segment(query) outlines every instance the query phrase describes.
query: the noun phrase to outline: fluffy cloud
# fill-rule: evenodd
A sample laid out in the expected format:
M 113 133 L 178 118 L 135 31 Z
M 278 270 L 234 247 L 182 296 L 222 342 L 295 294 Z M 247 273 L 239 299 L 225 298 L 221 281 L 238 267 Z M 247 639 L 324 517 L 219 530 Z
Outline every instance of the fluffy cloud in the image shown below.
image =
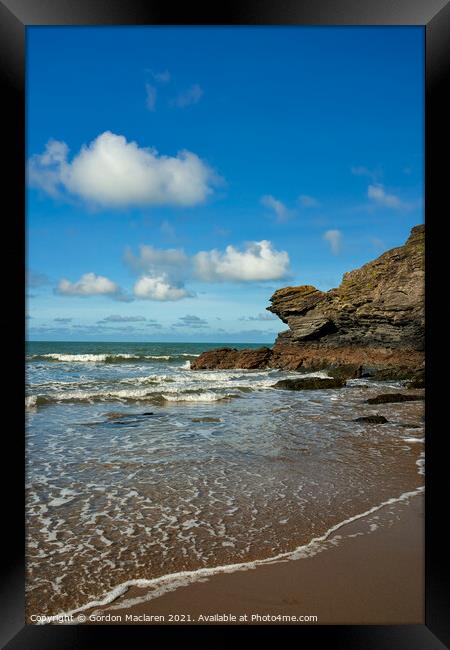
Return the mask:
M 261 202 L 263 206 L 274 211 L 278 222 L 283 222 L 289 219 L 292 215 L 291 211 L 280 201 L 271 195 L 266 195 L 261 198 Z
M 244 282 L 273 280 L 287 277 L 289 268 L 289 257 L 287 252 L 274 249 L 270 241 L 263 240 L 259 242 L 249 242 L 243 251 L 229 245 L 224 252 L 218 250 L 202 251 L 190 257 L 181 249 L 157 249 L 150 245 L 142 245 L 135 256 L 130 249 L 126 249 L 124 259 L 131 269 L 140 276 L 134 286 L 134 294 L 136 298 L 151 300 L 171 301 L 196 296 L 183 285 L 189 280 L 198 280 L 206 282 Z
M 180 317 L 178 321 L 174 325 L 174 327 L 180 327 L 197 328 L 195 329 L 208 327 L 208 322 L 204 319 L 201 318 L 194 315 L 185 315 L 187 316 Z
M 342 233 L 338 230 L 329 230 L 324 233 L 323 237 L 329 244 L 331 248 L 332 253 L 336 255 L 341 251 L 342 239 Z
M 194 295 L 181 286 L 173 286 L 165 275 L 154 277 L 144 275 L 138 279 L 134 286 L 134 293 L 137 298 L 160 301 L 174 301 L 193 296 Z
M 113 297 L 119 300 L 127 300 L 127 298 L 122 292 L 120 288 L 116 283 L 105 277 L 97 275 L 94 273 L 86 273 L 76 282 L 71 282 L 66 279 L 61 279 L 55 291 L 60 295 L 73 296 L 80 296 L 84 297 L 104 295 Z
M 203 95 L 203 91 L 199 84 L 195 84 L 190 86 L 186 91 L 182 92 L 175 98 L 171 102 L 172 105 L 180 108 L 184 108 L 191 105 L 198 103 Z
M 43 154 L 31 156 L 28 166 L 28 179 L 30 184 L 55 197 L 68 193 L 100 206 L 117 208 L 136 205 L 168 205 L 191 206 L 203 203 L 213 190 L 212 186 L 219 180 L 214 172 L 195 154 L 186 150 L 180 151 L 175 157 L 159 155 L 157 150 L 139 147 L 136 142 L 128 142 L 125 137 L 106 131 L 86 146 L 68 162 L 68 146 L 63 142 L 50 140 Z
M 204 281 L 210 282 L 227 281 L 260 281 L 280 279 L 284 278 L 288 275 L 289 265 L 289 257 L 287 252 L 275 250 L 270 241 L 264 240 L 258 242 L 250 242 L 242 252 L 230 244 L 223 253 L 215 249 L 208 252 L 202 251 L 194 256 L 194 270 L 195 276 Z
M 398 197 L 392 194 L 387 193 L 384 188 L 381 184 L 368 185 L 368 198 L 372 200 L 383 207 L 387 207 L 396 209 L 400 209 L 406 206 Z

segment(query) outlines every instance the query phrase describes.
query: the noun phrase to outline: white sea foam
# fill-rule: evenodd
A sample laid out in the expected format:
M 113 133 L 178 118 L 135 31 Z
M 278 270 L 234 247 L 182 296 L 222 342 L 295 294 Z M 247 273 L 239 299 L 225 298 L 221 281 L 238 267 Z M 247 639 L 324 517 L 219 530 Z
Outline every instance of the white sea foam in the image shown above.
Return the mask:
M 26 397 L 26 408 L 35 408 L 39 405 L 55 403 L 74 402 L 87 402 L 89 403 L 111 401 L 148 401 L 162 399 L 168 402 L 213 402 L 236 397 L 239 395 L 228 393 L 217 393 L 210 391 L 204 391 L 200 388 L 199 392 L 184 392 L 180 391 L 180 386 L 165 386 L 163 394 L 160 387 L 154 384 L 153 391 L 150 387 L 144 388 L 93 391 L 75 390 L 49 393 L 45 394 L 34 395 Z
M 70 354 L 48 353 L 49 354 L 35 355 L 31 358 L 46 358 L 51 359 L 56 361 L 67 362 L 72 362 L 93 363 L 104 362 L 109 355 L 103 354 Z
M 145 357 L 143 358 L 149 359 L 168 360 L 171 358 L 171 355 L 145 355 Z
M 70 616 L 92 608 L 109 605 L 125 593 L 131 586 L 152 589 L 143 596 L 126 600 L 108 609 L 112 610 L 126 608 L 155 599 L 166 593 L 199 581 L 203 581 L 217 574 L 233 573 L 238 571 L 254 569 L 259 566 L 306 558 L 316 554 L 324 548 L 324 544 L 330 537 L 334 533 L 346 525 L 368 516 L 386 506 L 405 501 L 424 492 L 424 487 L 420 486 L 413 490 L 402 494 L 398 497 L 393 497 L 357 515 L 350 517 L 331 527 L 322 535 L 313 539 L 309 542 L 298 547 L 292 551 L 281 553 L 275 556 L 258 560 L 214 567 L 202 568 L 195 570 L 178 572 L 151 579 L 131 579 L 118 585 L 100 598 L 91 601 L 80 607 L 58 614 L 58 616 Z
M 48 353 L 31 355 L 30 359 L 46 359 L 56 361 L 74 363 L 100 363 L 108 361 L 121 360 L 141 360 L 146 359 L 167 361 L 181 357 L 195 357 L 199 356 L 198 354 L 180 353 L 161 355 L 146 355 L 123 353 L 83 354 Z
M 36 408 L 37 404 L 37 396 L 35 395 L 30 395 L 25 398 L 25 407 L 28 409 Z
M 200 393 L 189 393 L 167 394 L 162 394 L 163 399 L 167 401 L 177 402 L 182 401 L 209 402 L 219 401 L 224 399 L 228 399 L 237 396 L 229 393 L 219 393 L 209 392 L 205 391 Z

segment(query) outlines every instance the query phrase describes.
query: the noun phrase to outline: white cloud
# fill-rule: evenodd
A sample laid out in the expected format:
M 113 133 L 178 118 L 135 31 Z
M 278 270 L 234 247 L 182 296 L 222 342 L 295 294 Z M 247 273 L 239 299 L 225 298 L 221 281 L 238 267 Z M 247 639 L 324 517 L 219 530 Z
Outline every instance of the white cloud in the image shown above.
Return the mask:
M 155 87 L 147 83 L 146 86 L 146 107 L 152 112 L 156 110 L 157 91 Z
M 336 255 L 340 253 L 341 249 L 342 241 L 342 233 L 338 230 L 329 230 L 324 233 L 323 237 L 329 244 L 331 248 L 332 253 Z
M 73 283 L 66 279 L 61 279 L 56 290 L 57 293 L 62 295 L 77 296 L 91 296 L 98 295 L 121 296 L 121 289 L 116 283 L 103 276 L 96 275 L 95 273 L 85 273 L 78 281 Z
M 265 207 L 274 211 L 278 222 L 283 222 L 289 219 L 292 215 L 290 210 L 280 201 L 271 195 L 265 195 L 261 198 L 261 202 Z
M 195 296 L 184 285 L 189 280 L 199 280 L 205 282 L 246 282 L 279 279 L 286 277 L 289 269 L 289 257 L 287 252 L 275 250 L 270 241 L 257 242 L 249 242 L 243 250 L 239 250 L 230 244 L 224 251 L 215 250 L 205 251 L 189 256 L 181 249 L 157 249 L 150 245 L 142 245 L 135 256 L 129 248 L 125 252 L 125 261 L 134 272 L 140 276 L 134 286 L 134 294 L 137 298 L 153 300 L 177 300 Z
M 194 296 L 183 287 L 173 286 L 165 275 L 154 277 L 144 275 L 138 279 L 134 286 L 134 293 L 137 298 L 160 301 L 174 301 Z
M 29 184 L 42 190 L 57 199 L 61 195 L 60 178 L 60 171 L 62 167 L 66 162 L 69 149 L 66 143 L 51 139 L 47 142 L 44 154 L 32 156 L 27 167 L 27 176 Z
M 198 103 L 203 95 L 203 91 L 199 84 L 194 84 L 185 91 L 179 94 L 176 98 L 171 101 L 171 104 L 179 108 L 184 108 L 191 105 Z
M 396 196 L 392 194 L 387 193 L 384 188 L 382 184 L 374 184 L 368 186 L 368 197 L 375 202 L 383 207 L 387 207 L 397 209 L 401 209 L 407 206 Z
M 264 240 L 258 242 L 250 242 L 244 251 L 240 251 L 231 245 L 227 246 L 225 252 L 221 252 L 215 249 L 207 252 L 203 251 L 198 253 L 194 257 L 194 263 L 195 275 L 202 280 L 209 282 L 226 281 L 259 281 L 279 279 L 286 277 L 289 269 L 289 257 L 287 252 L 275 250 L 270 241 Z
M 298 202 L 304 207 L 317 207 L 320 205 L 319 201 L 315 198 L 311 196 L 302 194 L 298 198 Z
M 159 155 L 156 150 L 141 147 L 135 142 L 127 142 L 126 137 L 106 131 L 86 146 L 69 162 L 67 145 L 63 142 L 49 141 L 43 154 L 31 156 L 28 167 L 28 176 L 30 184 L 43 190 L 54 197 L 66 192 L 103 207 L 123 207 L 137 205 L 170 205 L 191 206 L 203 203 L 213 191 L 212 186 L 219 180 L 216 174 L 195 154 L 186 150 L 180 151 L 175 157 Z

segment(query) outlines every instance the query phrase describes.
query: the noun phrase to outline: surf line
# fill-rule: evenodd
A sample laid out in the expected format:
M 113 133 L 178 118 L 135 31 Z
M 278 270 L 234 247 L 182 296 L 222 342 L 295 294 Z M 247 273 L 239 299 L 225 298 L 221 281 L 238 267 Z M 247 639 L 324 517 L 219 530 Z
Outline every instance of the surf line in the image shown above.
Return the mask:
M 127 600 L 109 609 L 122 609 L 143 602 L 152 600 L 164 594 L 208 577 L 223 573 L 232 573 L 242 570 L 250 570 L 263 565 L 268 565 L 286 561 L 300 559 L 310 556 L 308 550 L 323 543 L 334 533 L 344 526 L 369 515 L 389 505 L 407 500 L 424 492 L 426 486 L 420 486 L 413 490 L 403 493 L 398 497 L 393 497 L 359 514 L 348 518 L 331 527 L 322 535 L 311 540 L 307 543 L 298 547 L 292 551 L 284 552 L 272 557 L 239 563 L 179 572 L 150 579 L 132 579 L 124 582 L 105 594 L 103 598 L 91 601 L 84 605 L 66 612 L 54 615 L 55 620 L 61 617 L 68 617 L 89 609 L 108 605 L 127 592 L 130 587 L 155 588 L 151 592 L 141 597 Z M 45 624 L 43 621 L 36 624 Z

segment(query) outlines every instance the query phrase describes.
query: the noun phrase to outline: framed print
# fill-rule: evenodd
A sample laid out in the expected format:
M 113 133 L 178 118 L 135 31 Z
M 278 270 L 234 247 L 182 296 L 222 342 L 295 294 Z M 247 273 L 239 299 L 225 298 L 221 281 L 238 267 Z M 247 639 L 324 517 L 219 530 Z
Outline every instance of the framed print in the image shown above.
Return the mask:
M 6 280 L 11 329 L 5 340 L 7 375 L 18 382 L 7 394 L 16 427 L 4 427 L 4 457 L 12 471 L 4 481 L 5 511 L 2 642 L 9 648 L 98 646 L 98 635 L 148 640 L 148 627 L 160 640 L 195 631 L 214 643 L 217 627 L 233 635 L 288 631 L 307 643 L 328 642 L 347 648 L 442 648 L 449 641 L 446 542 L 441 515 L 446 492 L 441 408 L 435 386 L 443 355 L 432 350 L 445 337 L 442 294 L 437 294 L 446 240 L 440 233 L 445 167 L 437 160 L 445 145 L 449 10 L 446 2 L 420 3 L 287 2 L 281 7 L 250 3 L 201 13 L 193 7 L 173 15 L 157 3 L 20 2 L 1 0 L 2 77 L 6 100 L 7 222 Z M 25 302 L 15 285 L 25 285 Z

